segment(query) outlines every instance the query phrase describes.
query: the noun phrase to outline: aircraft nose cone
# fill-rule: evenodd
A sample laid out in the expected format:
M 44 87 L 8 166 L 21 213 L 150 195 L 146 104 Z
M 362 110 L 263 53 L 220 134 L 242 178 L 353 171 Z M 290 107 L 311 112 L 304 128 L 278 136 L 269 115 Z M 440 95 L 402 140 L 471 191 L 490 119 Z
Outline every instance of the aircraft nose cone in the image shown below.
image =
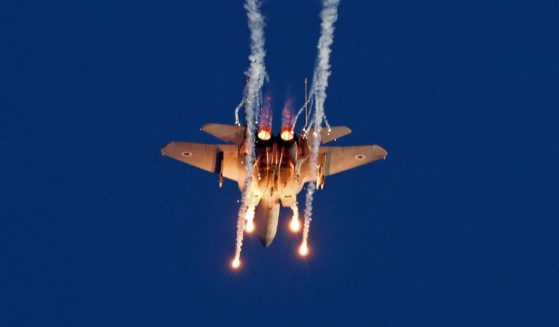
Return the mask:
M 266 248 L 270 246 L 274 239 L 274 237 L 260 237 L 261 244 Z

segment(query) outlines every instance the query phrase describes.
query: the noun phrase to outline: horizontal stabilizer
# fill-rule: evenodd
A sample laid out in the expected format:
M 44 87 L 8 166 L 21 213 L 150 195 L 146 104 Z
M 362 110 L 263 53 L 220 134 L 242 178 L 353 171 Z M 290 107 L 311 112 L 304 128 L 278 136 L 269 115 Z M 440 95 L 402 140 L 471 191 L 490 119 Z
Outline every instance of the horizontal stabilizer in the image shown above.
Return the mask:
M 321 144 L 325 144 L 329 142 L 337 140 L 337 139 L 350 134 L 351 133 L 351 129 L 350 129 L 346 126 L 337 126 L 333 127 L 329 128 L 331 129 L 326 128 L 322 128 L 321 131 Z
M 348 135 L 352 132 L 351 131 L 348 127 L 344 126 L 337 126 L 333 127 L 329 128 L 331 129 L 325 128 L 321 128 L 321 144 L 325 144 L 347 135 Z M 313 129 L 309 129 L 307 134 L 312 144 L 312 139 L 314 139 L 313 134 Z
M 203 131 L 225 142 L 237 144 L 238 145 L 242 143 L 245 138 L 245 132 L 246 128 L 241 126 L 220 124 L 210 123 L 205 125 L 200 129 Z

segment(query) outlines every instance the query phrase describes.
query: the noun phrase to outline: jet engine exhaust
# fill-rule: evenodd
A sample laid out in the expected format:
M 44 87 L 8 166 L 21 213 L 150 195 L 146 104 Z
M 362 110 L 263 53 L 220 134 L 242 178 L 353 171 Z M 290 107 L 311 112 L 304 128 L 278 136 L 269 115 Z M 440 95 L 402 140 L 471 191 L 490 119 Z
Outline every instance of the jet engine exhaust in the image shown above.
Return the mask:
M 283 128 L 281 132 L 280 133 L 280 138 L 284 141 L 288 142 L 294 139 L 294 133 L 293 129 L 287 128 Z
M 262 140 L 263 141 L 267 141 L 271 139 L 272 133 L 271 129 L 270 129 L 265 126 L 263 126 L 259 128 L 257 134 L 258 139 Z
M 271 105 L 271 98 L 268 94 L 264 100 L 264 104 L 259 116 L 259 128 L 257 133 L 257 137 L 261 140 L 266 141 L 270 140 L 272 136 L 272 121 L 273 119 Z
M 280 138 L 284 141 L 288 142 L 294 139 L 294 125 L 295 121 L 292 106 L 293 100 L 290 98 L 288 98 L 285 103 L 282 112 L 282 129 L 280 133 Z

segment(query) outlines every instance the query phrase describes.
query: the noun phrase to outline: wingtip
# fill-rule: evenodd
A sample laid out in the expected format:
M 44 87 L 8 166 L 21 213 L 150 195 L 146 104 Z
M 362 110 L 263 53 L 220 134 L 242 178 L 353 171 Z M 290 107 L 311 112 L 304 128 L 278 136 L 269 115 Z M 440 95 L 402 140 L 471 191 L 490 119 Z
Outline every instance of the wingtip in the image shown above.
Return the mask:
M 374 147 L 378 147 L 383 153 L 384 151 L 384 154 L 382 158 L 383 160 L 387 160 L 386 159 L 388 155 L 388 154 L 387 150 L 383 148 L 384 147 L 378 145 L 374 145 Z
M 167 144 L 166 144 L 160 148 L 160 151 L 162 156 L 166 156 L 165 149 L 172 144 L 176 142 L 174 141 L 171 142 Z

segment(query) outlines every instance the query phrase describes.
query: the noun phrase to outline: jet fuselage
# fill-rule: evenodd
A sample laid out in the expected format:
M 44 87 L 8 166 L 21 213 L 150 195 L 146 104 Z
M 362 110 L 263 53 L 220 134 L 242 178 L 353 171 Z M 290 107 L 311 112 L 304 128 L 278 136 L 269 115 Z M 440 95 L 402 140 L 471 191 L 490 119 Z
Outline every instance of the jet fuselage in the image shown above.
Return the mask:
M 255 144 L 255 161 L 251 184 L 248 194 L 250 198 L 248 205 L 256 207 L 255 223 L 257 233 L 265 247 L 270 245 L 276 235 L 280 208 L 280 204 L 284 207 L 291 207 L 296 205 L 296 198 L 303 186 L 305 181 L 300 176 L 301 163 L 307 159 L 309 152 L 306 140 L 298 137 L 293 137 L 288 142 L 277 136 L 264 140 L 257 138 Z

